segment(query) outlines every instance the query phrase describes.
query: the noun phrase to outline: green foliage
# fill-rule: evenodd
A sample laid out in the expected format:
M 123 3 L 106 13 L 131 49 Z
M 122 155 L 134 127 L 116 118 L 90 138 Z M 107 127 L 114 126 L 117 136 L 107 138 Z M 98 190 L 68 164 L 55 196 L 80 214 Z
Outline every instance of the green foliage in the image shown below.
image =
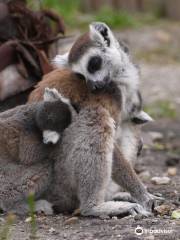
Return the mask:
M 46 8 L 50 8 L 54 10 L 58 13 L 63 17 L 68 28 L 78 28 L 87 27 L 88 24 L 93 21 L 102 21 L 107 23 L 110 27 L 115 28 L 120 28 L 135 27 L 139 25 L 140 25 L 141 21 L 135 16 L 129 13 L 122 11 L 117 11 L 107 6 L 101 8 L 99 11 L 95 12 L 83 13 L 81 9 L 80 0 L 74 0 L 76 1 L 70 0 L 44 0 L 40 1 L 34 0 L 28 0 L 29 6 L 37 9 L 38 2 L 40 2 L 39 7 L 41 4 L 41 7 Z
M 163 118 L 173 118 L 173 120 L 176 116 L 176 112 L 175 108 L 173 104 L 167 100 L 163 101 L 158 101 L 152 104 L 145 107 L 145 111 L 149 113 L 151 117 L 152 116 L 154 119 Z
M 76 18 L 78 15 L 80 3 L 80 1 L 78 0 L 72 1 L 74 0 L 28 0 L 28 3 L 31 8 L 37 9 L 39 4 L 42 8 L 52 9 L 63 17 L 67 26 L 74 27 L 76 22 Z M 78 26 L 78 23 L 77 24 Z
M 15 220 L 15 215 L 11 214 L 10 213 L 7 217 L 5 224 L 1 227 L 0 232 L 0 240 L 8 240 L 10 238 L 10 234 L 11 228 Z
M 115 28 L 119 27 L 123 28 L 130 27 L 135 27 L 139 24 L 137 19 L 128 13 L 123 11 L 116 11 L 110 8 L 106 7 L 104 7 L 99 11 L 95 17 L 95 20 L 98 21 L 105 22 L 111 27 Z
M 34 212 L 35 214 L 35 203 L 34 194 L 32 193 L 30 193 L 28 197 L 28 199 L 29 213 L 31 220 L 30 222 L 31 226 L 31 236 L 32 238 L 36 238 L 36 230 L 37 232 L 36 225 L 36 220 Z

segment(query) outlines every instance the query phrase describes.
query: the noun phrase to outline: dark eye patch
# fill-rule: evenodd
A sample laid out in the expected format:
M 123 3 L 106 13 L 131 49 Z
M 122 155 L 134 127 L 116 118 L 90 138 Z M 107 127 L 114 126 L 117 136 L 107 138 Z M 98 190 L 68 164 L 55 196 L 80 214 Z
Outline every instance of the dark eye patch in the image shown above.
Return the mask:
M 99 70 L 101 69 L 102 64 L 102 60 L 100 56 L 95 56 L 93 57 L 89 60 L 87 70 L 88 68 L 89 73 L 94 73 Z

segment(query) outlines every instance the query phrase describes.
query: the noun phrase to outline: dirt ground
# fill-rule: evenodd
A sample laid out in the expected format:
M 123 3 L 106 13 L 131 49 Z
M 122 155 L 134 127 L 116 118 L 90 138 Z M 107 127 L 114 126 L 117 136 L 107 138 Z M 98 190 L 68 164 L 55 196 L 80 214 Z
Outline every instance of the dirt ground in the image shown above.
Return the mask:
M 162 203 L 167 205 L 172 209 L 162 217 L 157 213 L 152 217 L 142 219 L 141 216 L 134 218 L 130 216 L 123 218 L 102 219 L 77 217 L 77 218 L 70 220 L 69 225 L 66 220 L 72 217 L 60 215 L 48 217 L 42 216 L 37 217 L 37 235 L 39 240 L 58 240 L 65 239 L 78 240 L 82 239 L 89 240 L 108 240 L 106 239 L 133 240 L 143 239 L 152 240 L 180 240 L 180 221 L 172 219 L 170 216 L 173 209 L 178 209 L 180 206 L 180 159 L 178 152 L 180 149 L 180 132 L 179 123 L 176 121 L 171 121 L 171 125 L 168 120 L 162 120 L 148 126 L 145 130 L 145 134 L 144 138 L 146 147 L 143 151 L 142 156 L 137 164 L 136 169 L 139 173 L 142 179 L 147 186 L 150 192 L 164 197 L 166 202 Z M 25 222 L 25 219 L 18 219 L 13 228 L 10 239 L 15 240 L 29 240 L 30 229 L 31 225 Z M 169 165 L 173 165 L 177 169 L 177 173 L 174 177 L 170 176 L 171 182 L 166 185 L 156 185 L 152 183 L 150 179 L 155 176 L 167 176 Z M 151 131 L 157 131 L 162 134 L 162 139 L 157 143 L 153 142 L 150 136 Z M 137 227 L 142 227 L 144 231 L 142 235 L 137 235 L 135 231 Z
M 167 205 L 169 210 L 166 212 L 155 212 L 155 216 L 142 219 L 141 216 L 134 218 L 129 216 L 122 218 L 102 219 L 78 217 L 67 221 L 72 216 L 65 216 L 61 215 L 48 217 L 42 216 L 37 217 L 37 237 L 41 240 L 59 240 L 63 239 L 80 240 L 105 240 L 109 239 L 136 240 L 141 239 L 154 240 L 180 240 L 180 220 L 175 220 L 171 218 L 171 212 L 175 209 L 180 208 L 180 127 L 179 123 L 180 95 L 180 54 L 177 50 L 180 44 L 180 29 L 178 25 L 163 24 L 165 25 L 148 27 L 138 30 L 129 30 L 116 34 L 128 42 L 142 70 L 142 76 L 141 87 L 144 98 L 144 101 L 147 106 L 158 101 L 169 101 L 173 106 L 176 112 L 176 117 L 167 115 L 144 128 L 144 134 L 145 147 L 136 167 L 136 170 L 150 192 L 166 198 L 163 204 Z M 29 239 L 30 231 L 30 223 L 25 222 L 25 219 L 17 219 L 13 226 L 10 239 L 13 240 L 24 240 Z M 150 179 L 155 176 L 168 176 L 170 179 L 170 183 L 163 185 L 155 185 Z M 143 232 L 140 236 L 135 233 L 137 227 L 143 228 Z M 168 174 L 169 168 L 173 168 L 176 172 L 172 176 Z M 0 225 L 4 225 L 4 215 L 0 216 Z M 3 104 L 0 109 L 5 109 L 7 104 Z M 69 47 L 71 41 L 68 46 L 66 42 L 64 49 Z

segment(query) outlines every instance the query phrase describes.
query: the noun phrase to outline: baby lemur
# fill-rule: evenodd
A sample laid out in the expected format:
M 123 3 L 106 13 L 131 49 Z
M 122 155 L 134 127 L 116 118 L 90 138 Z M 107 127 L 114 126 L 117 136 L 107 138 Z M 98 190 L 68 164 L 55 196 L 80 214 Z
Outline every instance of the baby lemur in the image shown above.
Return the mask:
M 74 70 L 57 70 L 45 76 L 44 80 L 40 82 L 30 96 L 30 101 L 38 101 L 42 98 L 44 87 L 55 88 L 64 96 L 70 99 L 72 103 L 79 107 L 79 112 L 73 120 L 71 124 L 64 132 L 61 144 L 57 144 L 56 150 L 51 154 L 55 161 L 54 176 L 54 181 L 51 189 L 51 193 L 47 196 L 60 212 L 72 210 L 79 206 L 83 215 L 89 215 L 98 216 L 103 214 L 108 215 L 117 215 L 121 213 L 128 212 L 135 214 L 136 211 L 145 214 L 152 209 L 153 196 L 149 194 L 136 175 L 128 159 L 129 155 L 116 143 L 117 125 L 120 129 L 120 138 L 123 143 L 128 130 L 131 133 L 129 141 L 131 147 L 131 138 L 133 138 L 133 144 L 137 145 L 136 137 L 134 132 L 126 121 L 131 118 L 132 108 L 134 102 L 139 101 L 138 92 L 138 71 L 131 62 L 128 56 L 119 45 L 108 27 L 102 23 L 95 23 L 90 25 L 90 31 L 78 39 L 71 49 L 70 53 L 63 57 L 66 67 L 70 66 Z M 105 201 L 107 193 L 112 179 L 118 184 L 131 193 L 132 197 L 143 207 L 143 209 L 138 205 L 132 205 L 128 202 L 124 203 L 123 202 Z M 90 85 L 91 92 L 87 86 Z M 132 154 L 134 159 L 136 154 Z
M 0 209 L 7 211 L 11 211 L 13 210 L 20 214 L 28 212 L 26 201 L 29 193 L 34 192 L 37 199 L 48 187 L 51 181 L 52 175 L 52 161 L 48 158 L 49 154 L 53 149 L 53 145 L 44 145 L 43 143 L 57 143 L 65 128 L 71 123 L 71 119 L 73 114 L 73 110 L 68 100 L 64 98 L 58 93 L 58 97 L 54 97 L 54 92 L 46 88 L 43 101 L 19 106 L 13 109 L 7 111 L 0 114 L 0 181 L 1 188 L 0 189 Z

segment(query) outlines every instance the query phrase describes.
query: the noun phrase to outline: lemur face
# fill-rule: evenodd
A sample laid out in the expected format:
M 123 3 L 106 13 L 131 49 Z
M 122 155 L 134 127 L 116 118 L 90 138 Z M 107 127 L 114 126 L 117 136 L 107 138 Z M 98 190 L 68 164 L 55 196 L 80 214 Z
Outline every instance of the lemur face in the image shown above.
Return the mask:
M 99 22 L 95 22 L 89 25 L 89 32 L 83 35 L 79 38 L 77 40 L 70 50 L 70 52 L 62 56 L 57 56 L 54 61 L 56 66 L 61 67 L 63 66 L 68 67 L 68 66 L 75 72 L 83 76 L 92 89 L 102 88 L 112 80 L 118 83 L 122 83 L 129 84 L 130 78 L 132 82 L 134 78 L 138 78 L 138 71 L 131 61 L 129 56 L 123 46 L 119 44 L 119 43 L 108 26 L 104 23 Z

